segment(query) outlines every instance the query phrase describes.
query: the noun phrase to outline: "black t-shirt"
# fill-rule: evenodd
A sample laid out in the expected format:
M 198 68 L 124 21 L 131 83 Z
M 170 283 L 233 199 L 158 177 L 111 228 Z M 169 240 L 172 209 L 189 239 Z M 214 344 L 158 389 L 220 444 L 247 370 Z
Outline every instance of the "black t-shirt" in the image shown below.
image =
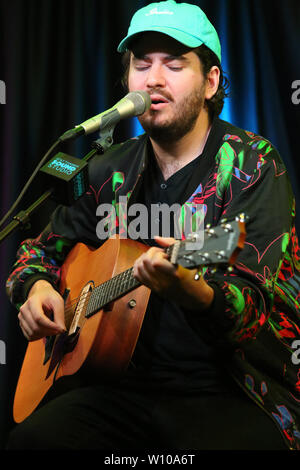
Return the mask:
M 227 378 L 222 366 L 222 359 L 216 350 L 203 339 L 205 332 L 201 336 L 201 313 L 199 313 L 199 327 L 197 331 L 189 322 L 185 311 L 176 304 L 163 299 L 155 293 L 151 293 L 148 306 L 138 342 L 128 371 L 129 375 L 142 377 L 148 386 L 157 386 L 176 390 L 213 392 L 227 387 Z M 147 170 L 145 171 L 139 193 L 135 202 L 145 205 L 151 215 L 151 205 L 182 203 L 186 200 L 186 195 L 190 196 L 191 181 L 205 158 L 207 166 L 209 160 L 212 162 L 214 156 L 209 152 L 209 144 L 204 149 L 203 154 L 178 171 L 165 181 L 151 149 L 149 145 Z M 148 233 L 150 238 L 141 240 L 150 246 L 156 245 L 151 236 L 151 222 L 149 221 Z M 213 308 L 224 309 L 224 303 L 219 301 L 214 303 Z M 155 226 L 162 228 L 161 220 L 153 220 Z M 167 235 L 158 230 L 154 234 L 161 235 Z

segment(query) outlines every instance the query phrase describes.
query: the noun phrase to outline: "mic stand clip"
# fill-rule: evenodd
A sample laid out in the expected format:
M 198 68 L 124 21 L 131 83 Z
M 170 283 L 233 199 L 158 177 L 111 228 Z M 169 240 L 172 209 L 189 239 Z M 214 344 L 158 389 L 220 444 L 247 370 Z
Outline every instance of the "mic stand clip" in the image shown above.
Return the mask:
M 99 139 L 98 139 L 91 144 L 92 148 L 96 149 L 98 154 L 104 154 L 109 147 L 113 144 L 113 134 L 115 127 L 116 126 L 112 126 L 108 125 L 102 129 L 101 128 L 101 132 L 99 134 Z

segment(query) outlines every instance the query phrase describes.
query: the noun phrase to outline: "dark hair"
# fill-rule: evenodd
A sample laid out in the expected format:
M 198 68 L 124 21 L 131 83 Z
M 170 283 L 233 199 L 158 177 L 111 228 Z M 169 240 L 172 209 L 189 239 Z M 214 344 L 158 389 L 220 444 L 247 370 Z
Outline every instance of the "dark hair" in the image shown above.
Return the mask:
M 225 98 L 229 95 L 227 91 L 229 87 L 229 81 L 225 75 L 219 60 L 215 53 L 212 51 L 205 45 L 202 45 L 198 47 L 191 50 L 196 53 L 200 60 L 200 63 L 202 67 L 202 72 L 205 78 L 206 78 L 208 74 L 212 67 L 217 66 L 220 71 L 220 76 L 219 85 L 218 89 L 216 93 L 210 100 L 206 100 L 206 105 L 211 119 L 215 116 L 219 116 L 223 110 Z M 130 57 L 131 51 L 128 51 L 123 54 L 122 61 L 124 69 L 124 73 L 121 82 L 127 92 L 128 86 L 128 81 L 130 62 Z
M 218 58 L 214 52 L 205 45 L 202 45 L 197 48 L 192 50 L 198 55 L 202 67 L 202 71 L 205 78 L 206 78 L 212 67 L 216 66 L 219 68 L 220 72 L 219 86 L 217 91 L 213 97 L 209 100 L 206 100 L 206 104 L 210 117 L 219 116 L 223 110 L 225 98 L 229 96 L 229 94 L 227 91 L 229 87 L 229 81 L 225 75 L 220 62 Z

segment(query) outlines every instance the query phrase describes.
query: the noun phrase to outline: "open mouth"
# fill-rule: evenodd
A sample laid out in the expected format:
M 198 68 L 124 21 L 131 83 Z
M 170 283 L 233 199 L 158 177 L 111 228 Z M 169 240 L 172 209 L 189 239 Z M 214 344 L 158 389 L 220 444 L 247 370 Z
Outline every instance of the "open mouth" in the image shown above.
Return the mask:
M 151 96 L 152 104 L 150 109 L 155 110 L 156 110 L 160 109 L 164 107 L 168 104 L 168 100 L 165 98 L 161 96 Z

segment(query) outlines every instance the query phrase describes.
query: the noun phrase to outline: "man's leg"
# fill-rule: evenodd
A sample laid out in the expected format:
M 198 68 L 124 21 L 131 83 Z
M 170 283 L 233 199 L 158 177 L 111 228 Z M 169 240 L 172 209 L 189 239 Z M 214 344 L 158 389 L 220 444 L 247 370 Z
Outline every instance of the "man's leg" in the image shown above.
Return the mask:
M 153 403 L 146 393 L 137 395 L 131 390 L 126 392 L 121 385 L 113 388 L 98 386 L 80 388 L 64 394 L 48 403 L 35 412 L 21 424 L 17 425 L 10 435 L 7 446 L 7 450 L 24 449 L 116 449 L 135 449 L 151 447 L 151 433 L 149 424 Z
M 176 449 L 213 450 L 288 450 L 275 423 L 254 403 L 244 394 L 238 392 L 234 394 L 228 393 L 222 394 L 193 396 L 189 397 L 169 397 L 161 402 L 155 411 L 154 417 L 155 425 L 160 433 L 161 448 Z

